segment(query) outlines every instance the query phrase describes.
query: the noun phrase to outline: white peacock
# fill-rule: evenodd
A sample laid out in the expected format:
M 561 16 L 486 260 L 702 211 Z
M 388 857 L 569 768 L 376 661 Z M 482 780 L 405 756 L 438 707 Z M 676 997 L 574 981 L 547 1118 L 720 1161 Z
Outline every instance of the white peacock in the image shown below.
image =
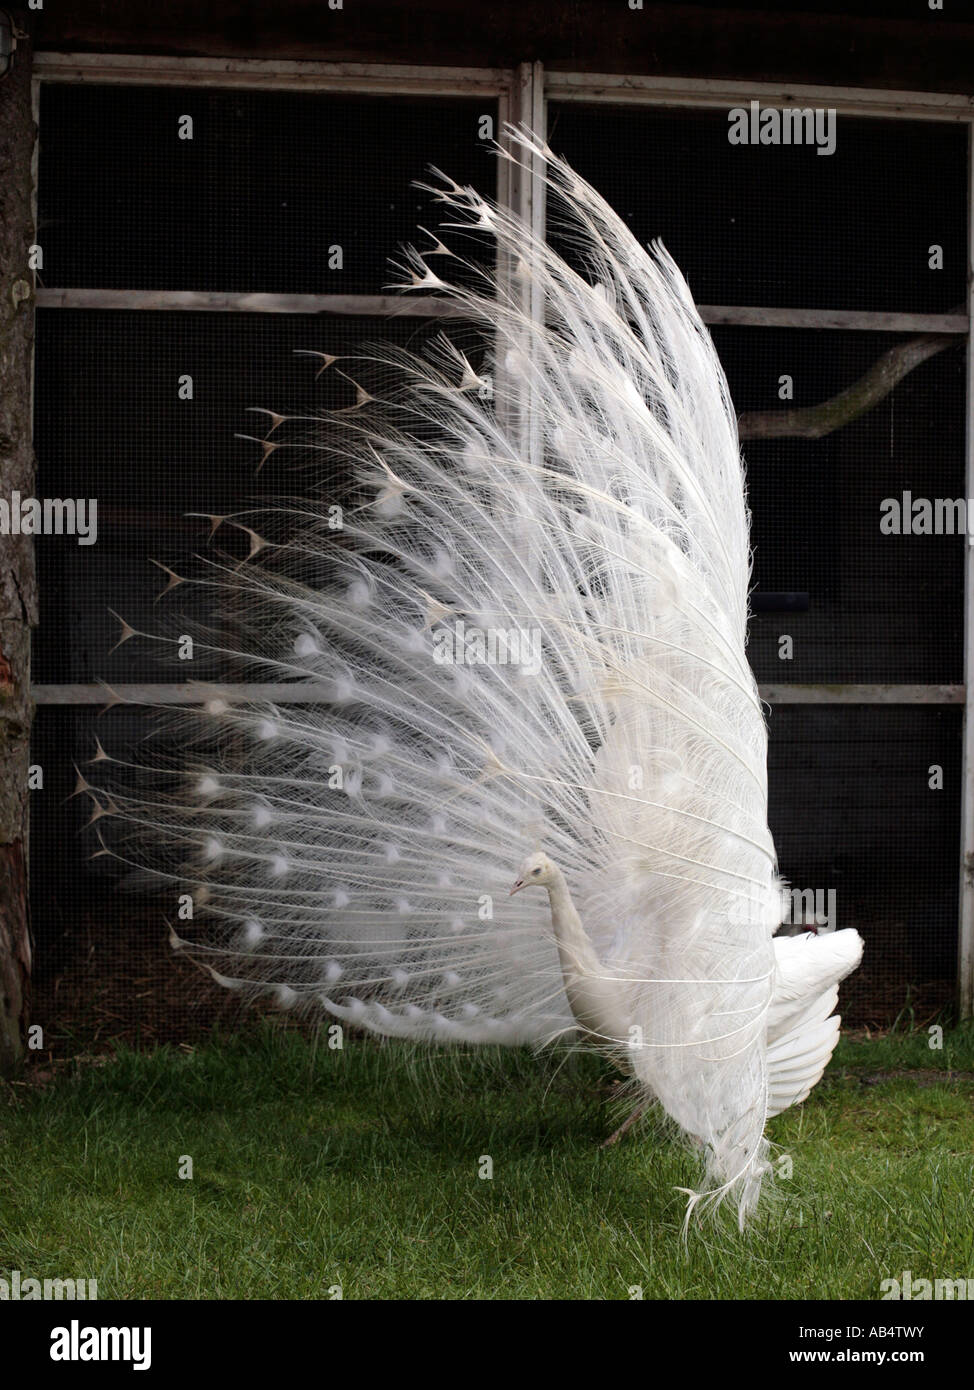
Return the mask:
M 494 237 L 498 268 L 448 285 L 433 266 L 461 260 L 442 242 L 407 254 L 404 289 L 440 294 L 491 343 L 484 367 L 444 335 L 421 354 L 387 353 L 411 385 L 382 406 L 360 387 L 353 405 L 316 429 L 316 458 L 341 457 L 347 492 L 328 477 L 293 506 L 286 537 L 267 548 L 250 520 L 251 561 L 214 561 L 203 580 L 214 602 L 246 610 L 248 645 L 232 654 L 267 679 L 313 687 L 312 703 L 212 701 L 172 781 L 172 795 L 89 788 L 101 815 L 119 816 L 136 833 L 137 857 L 197 903 L 194 940 L 174 939 L 227 987 L 261 993 L 394 1038 L 540 1045 L 573 1035 L 611 1049 L 639 1084 L 703 1148 L 706 1169 L 693 1200 L 732 1198 L 744 1221 L 768 1168 L 766 1118 L 805 1097 L 821 1075 L 838 1037 L 837 982 L 857 966 L 863 945 L 854 930 L 780 939 L 781 889 L 767 820 L 766 725 L 745 650 L 750 568 L 749 523 L 736 423 L 724 374 L 680 272 L 661 246 L 643 249 L 605 200 L 545 147 L 513 131 L 514 148 L 545 165 L 550 223 L 557 217 L 580 263 L 572 267 L 515 216 L 447 179 L 435 191 L 449 222 Z M 505 891 L 539 825 L 544 851 L 524 858 L 512 898 Z M 274 451 L 289 422 L 275 414 L 263 456 Z

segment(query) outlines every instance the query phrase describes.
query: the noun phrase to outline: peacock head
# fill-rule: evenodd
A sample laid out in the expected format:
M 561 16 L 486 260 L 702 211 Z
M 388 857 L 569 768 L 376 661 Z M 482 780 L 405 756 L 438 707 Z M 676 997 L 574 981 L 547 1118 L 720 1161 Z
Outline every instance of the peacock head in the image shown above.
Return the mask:
M 536 852 L 525 859 L 520 866 L 516 880 L 510 891 L 509 895 L 513 895 L 524 888 L 533 886 L 546 887 L 553 883 L 556 870 L 555 866 L 544 852 Z

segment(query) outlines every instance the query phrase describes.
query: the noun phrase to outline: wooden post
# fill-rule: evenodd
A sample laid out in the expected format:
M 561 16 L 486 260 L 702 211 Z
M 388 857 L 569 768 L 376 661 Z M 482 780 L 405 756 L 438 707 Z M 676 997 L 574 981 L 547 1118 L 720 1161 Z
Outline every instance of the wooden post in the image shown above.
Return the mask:
M 965 608 L 965 673 L 966 695 L 962 760 L 961 871 L 958 953 L 958 1006 L 961 1020 L 974 1016 L 974 554 L 971 543 L 974 537 L 969 535 L 965 558 L 964 600 Z M 967 365 L 966 496 L 974 496 L 974 321 L 968 333 Z M 968 134 L 968 314 L 974 304 L 974 124 Z
M 544 239 L 545 213 L 545 187 L 543 181 L 543 162 L 534 154 L 527 155 L 502 130 L 499 141 L 503 148 L 512 150 L 518 163 L 499 162 L 498 200 L 516 213 L 539 241 Z M 495 385 L 498 392 L 498 415 L 516 440 L 522 458 L 536 468 L 543 464 L 543 442 L 538 411 L 532 408 L 533 388 L 529 373 L 517 371 L 512 375 L 502 360 L 496 364 Z M 501 108 L 502 119 L 517 127 L 525 126 L 534 134 L 545 139 L 544 72 L 541 62 L 524 62 L 515 67 L 509 97 Z M 541 491 L 541 483 L 537 476 L 526 475 L 513 545 L 527 569 L 536 570 L 533 552 L 537 530 L 536 508 L 530 494 Z M 535 324 L 542 322 L 545 308 L 539 281 L 534 277 L 518 290 L 516 281 L 505 278 L 514 274 L 514 266 L 498 261 L 498 275 L 502 286 L 514 290 L 521 313 Z M 523 333 L 523 354 L 533 355 L 531 336 Z M 529 263 L 532 255 L 526 245 L 522 253 Z
M 10 1075 L 22 1060 L 29 1009 L 31 956 L 27 863 L 29 743 L 32 707 L 30 695 L 30 638 L 37 611 L 32 544 L 28 537 L 0 533 L 0 1074 Z M 31 438 L 31 387 L 34 320 L 34 276 L 27 263 L 34 236 L 32 161 L 35 141 L 31 94 L 32 45 L 26 36 L 27 11 L 12 12 L 18 42 L 9 72 L 0 81 L 0 497 L 9 505 L 15 492 L 25 499 L 34 495 L 34 461 Z

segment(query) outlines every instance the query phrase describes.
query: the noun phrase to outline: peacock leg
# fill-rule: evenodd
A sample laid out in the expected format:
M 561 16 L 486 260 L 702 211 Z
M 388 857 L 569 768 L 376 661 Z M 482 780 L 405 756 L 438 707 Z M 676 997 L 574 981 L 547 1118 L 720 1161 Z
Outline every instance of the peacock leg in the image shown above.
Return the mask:
M 615 1144 L 625 1133 L 646 1111 L 650 1103 L 648 1098 L 639 1103 L 626 1120 L 601 1144 L 600 1148 L 606 1148 Z

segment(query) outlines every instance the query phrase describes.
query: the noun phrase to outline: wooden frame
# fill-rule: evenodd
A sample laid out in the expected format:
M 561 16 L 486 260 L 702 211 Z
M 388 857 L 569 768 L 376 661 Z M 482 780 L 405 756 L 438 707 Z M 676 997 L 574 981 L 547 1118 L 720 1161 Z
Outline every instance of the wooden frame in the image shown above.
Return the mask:
M 523 63 L 513 70 L 355 63 L 165 57 L 142 55 L 43 52 L 34 56 L 35 110 L 39 111 L 38 93 L 43 82 L 154 85 L 200 84 L 209 87 L 389 95 L 486 96 L 497 98 L 501 140 L 505 122 L 520 123 L 546 135 L 546 104 L 550 100 L 671 107 L 726 107 L 756 99 L 767 105 L 826 104 L 843 113 L 881 118 L 974 121 L 974 97 L 961 94 L 899 92 L 813 86 L 545 71 L 541 63 Z M 36 290 L 38 308 L 110 309 L 422 317 L 450 317 L 453 311 L 433 296 L 402 299 L 391 295 L 304 295 L 61 288 Z M 971 313 L 943 315 L 701 305 L 700 314 L 707 324 L 918 333 L 971 334 Z M 773 703 L 888 703 L 894 690 L 893 703 L 957 703 L 956 687 L 931 686 L 775 685 L 766 688 Z M 501 162 L 497 193 L 502 202 L 517 209 L 539 234 L 544 232 L 544 198 L 540 170 L 532 163 L 525 172 Z M 974 774 L 971 780 L 971 850 L 974 854 Z M 49 702 L 43 686 L 34 690 L 38 703 Z
M 199 85 L 209 88 L 236 88 L 320 92 L 344 92 L 366 95 L 500 96 L 509 94 L 513 76 L 509 69 L 469 68 L 384 64 L 176 57 L 149 55 L 70 53 L 41 51 L 34 58 L 34 81 L 132 85 L 173 86 Z
M 101 684 L 46 684 L 34 688 L 34 703 L 43 706 L 101 706 L 109 708 L 116 704 L 169 705 L 201 705 L 216 697 L 232 702 L 251 699 L 264 700 L 284 705 L 314 703 L 322 698 L 327 687 L 311 683 L 237 684 L 205 683 L 187 683 Z M 885 705 L 964 706 L 967 690 L 964 685 L 856 684 L 837 686 L 790 683 L 760 685 L 758 690 L 763 701 L 773 705 Z
M 958 999 L 961 1018 L 974 1017 L 974 552 L 970 543 L 966 547 L 964 587 L 965 600 L 964 645 L 964 666 L 966 689 L 962 759 L 960 901 L 958 953 Z M 968 149 L 968 312 L 971 328 L 968 338 L 967 375 L 966 483 L 968 496 L 974 486 L 974 320 L 971 316 L 974 312 L 974 124 L 969 128 Z
M 197 312 L 319 314 L 351 316 L 453 317 L 457 312 L 453 306 L 433 296 L 412 296 L 353 294 L 292 294 L 42 287 L 35 292 L 38 308 L 102 309 L 152 311 L 187 310 Z M 967 314 L 932 314 L 697 305 L 701 317 L 706 324 L 760 327 L 967 335 L 969 326 Z M 529 204 L 528 216 L 535 216 Z M 520 201 L 520 190 L 513 190 Z
M 825 105 L 843 114 L 885 118 L 968 121 L 974 118 L 974 96 L 962 94 L 886 91 L 877 89 L 843 88 L 814 85 L 749 82 L 742 80 L 688 79 L 547 71 L 546 90 L 548 100 L 614 104 L 706 107 L 727 108 L 757 100 L 764 106 Z
M 497 99 L 499 124 L 522 122 L 543 135 L 546 131 L 546 101 L 725 108 L 757 100 L 767 106 L 825 105 L 849 116 L 974 123 L 974 97 L 960 94 L 902 92 L 800 85 L 544 71 L 540 63 L 523 63 L 513 70 L 249 60 L 41 52 L 34 59 L 35 105 L 41 82 L 149 84 L 390 95 L 484 96 Z M 962 1017 L 974 1012 L 974 559 L 968 546 L 965 569 L 965 685 L 767 685 L 761 697 L 775 704 L 902 704 L 964 708 L 962 843 L 959 942 L 959 998 Z M 967 334 L 968 346 L 966 496 L 974 496 L 974 128 L 970 129 L 968 174 L 969 250 L 967 314 L 927 315 L 701 305 L 702 317 L 711 324 Z M 175 309 L 229 312 L 352 314 L 404 313 L 431 318 L 446 312 L 433 298 L 404 304 L 387 296 L 212 295 L 70 289 L 38 290 L 38 307 Z M 518 208 L 536 230 L 543 229 L 543 190 L 536 166 L 523 173 L 501 163 L 497 193 L 503 203 Z M 214 696 L 215 687 L 122 686 L 119 698 L 150 703 L 198 703 Z M 43 705 L 106 704 L 102 686 L 36 686 L 35 701 Z M 264 693 L 265 687 L 219 687 L 223 699 Z M 300 687 L 287 687 L 265 697 L 279 700 L 314 697 Z M 526 447 L 535 448 L 528 421 Z

